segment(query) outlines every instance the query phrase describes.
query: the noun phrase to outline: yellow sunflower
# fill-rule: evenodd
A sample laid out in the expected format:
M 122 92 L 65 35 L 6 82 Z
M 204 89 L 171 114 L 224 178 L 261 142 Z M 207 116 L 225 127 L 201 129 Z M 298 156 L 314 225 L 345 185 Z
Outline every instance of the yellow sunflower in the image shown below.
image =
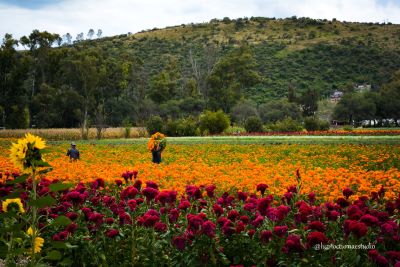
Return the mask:
M 39 149 L 39 150 L 45 148 L 45 141 L 41 138 L 37 136 L 35 136 L 29 133 L 28 132 L 25 136 L 25 140 L 26 139 L 28 143 L 33 144 L 34 144 L 34 148 Z
M 40 252 L 42 248 L 44 243 L 44 239 L 40 237 L 35 237 L 34 242 L 34 253 L 36 253 Z M 33 235 L 33 231 L 32 227 L 29 227 L 28 231 L 27 229 L 27 234 L 32 236 Z
M 16 198 L 14 199 L 6 199 L 6 200 L 2 202 L 2 209 L 4 212 L 8 212 L 10 203 L 11 204 L 15 204 L 17 205 L 20 212 L 23 213 L 25 212 L 23 205 L 20 198 Z

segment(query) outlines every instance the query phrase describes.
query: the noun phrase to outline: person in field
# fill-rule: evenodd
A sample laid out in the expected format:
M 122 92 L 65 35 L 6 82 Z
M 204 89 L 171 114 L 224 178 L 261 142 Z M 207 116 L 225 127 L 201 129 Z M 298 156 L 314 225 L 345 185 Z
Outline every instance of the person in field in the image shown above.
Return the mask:
M 158 164 L 162 163 L 161 162 L 161 152 L 162 150 L 159 144 L 157 144 L 155 148 L 154 149 L 153 151 L 152 149 L 152 162 Z
M 71 148 L 69 149 L 68 150 L 66 155 L 70 157 L 70 161 L 73 162 L 71 161 L 76 161 L 80 159 L 80 155 L 79 151 L 76 147 L 76 143 L 74 142 L 71 143 Z

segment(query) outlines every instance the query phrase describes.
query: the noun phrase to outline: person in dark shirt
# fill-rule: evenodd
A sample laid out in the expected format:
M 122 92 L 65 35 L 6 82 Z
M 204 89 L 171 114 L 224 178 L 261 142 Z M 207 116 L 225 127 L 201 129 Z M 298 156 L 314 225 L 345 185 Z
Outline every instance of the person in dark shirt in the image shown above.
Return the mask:
M 71 144 L 71 148 L 67 150 L 67 155 L 68 157 L 69 155 L 71 163 L 73 161 L 74 161 L 78 160 L 80 157 L 79 151 L 80 150 L 76 149 L 76 145 L 75 142 L 72 142 Z
M 158 164 L 162 163 L 161 162 L 161 149 L 159 145 L 157 145 L 157 146 L 152 152 L 152 162 Z

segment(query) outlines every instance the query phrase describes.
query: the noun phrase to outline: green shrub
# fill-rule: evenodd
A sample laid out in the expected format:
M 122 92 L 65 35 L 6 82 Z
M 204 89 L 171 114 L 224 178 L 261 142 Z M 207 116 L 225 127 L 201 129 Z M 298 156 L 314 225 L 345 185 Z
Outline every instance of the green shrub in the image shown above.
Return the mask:
M 151 116 L 147 122 L 146 124 L 146 128 L 149 134 L 150 135 L 151 135 L 157 132 L 162 132 L 163 130 L 163 120 L 158 116 Z
M 353 131 L 354 127 L 353 129 L 353 126 L 349 125 L 347 125 L 343 127 L 343 130 L 346 131 Z
M 228 127 L 224 132 L 224 134 L 230 135 L 233 134 L 239 134 L 247 132 L 245 131 L 247 130 L 243 127 L 235 126 L 230 126 L 232 127 Z
M 165 129 L 165 134 L 168 136 L 178 136 L 178 122 L 177 120 L 173 120 L 169 119 L 166 124 Z
M 226 129 L 228 128 L 230 124 L 230 120 L 227 114 L 226 114 L 222 111 L 220 110 L 216 112 L 208 111 L 203 112 L 200 117 L 200 130 L 203 135 L 206 132 L 210 134 L 216 134 L 221 133 Z
M 192 117 L 187 117 L 189 118 L 180 119 L 178 122 L 177 128 L 177 132 L 178 136 L 195 136 L 199 135 L 198 126 L 198 124 L 196 120 Z
M 302 131 L 303 129 L 301 123 L 291 118 L 286 118 L 286 119 L 279 121 L 274 124 L 273 124 L 270 126 L 271 130 L 281 132 L 293 132 Z
M 315 131 L 324 130 L 328 130 L 330 126 L 328 121 L 323 120 L 313 117 L 306 117 L 304 121 L 304 126 L 307 131 Z
M 263 130 L 263 126 L 262 122 L 258 116 L 252 116 L 248 118 L 245 123 L 245 127 L 246 131 L 250 133 L 251 132 L 262 132 Z

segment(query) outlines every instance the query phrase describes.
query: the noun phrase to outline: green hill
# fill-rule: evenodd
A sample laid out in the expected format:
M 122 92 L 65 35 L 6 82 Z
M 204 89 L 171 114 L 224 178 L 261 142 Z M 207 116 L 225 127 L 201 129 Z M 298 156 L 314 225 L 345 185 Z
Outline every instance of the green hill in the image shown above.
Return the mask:
M 372 91 L 378 91 L 383 84 L 387 83 L 394 72 L 400 69 L 400 25 L 389 24 L 357 23 L 300 18 L 276 19 L 258 17 L 250 18 L 212 20 L 208 23 L 190 24 L 144 31 L 134 34 L 128 34 L 91 40 L 85 40 L 45 50 L 46 45 L 31 46 L 31 51 L 19 53 L 14 67 L 9 69 L 7 75 L 19 79 L 10 84 L 0 84 L 5 96 L 0 106 L 6 111 L 8 119 L 3 119 L 3 124 L 13 126 L 6 120 L 19 120 L 15 125 L 27 123 L 50 127 L 70 127 L 82 124 L 82 117 L 90 116 L 93 123 L 100 121 L 119 126 L 124 119 L 135 123 L 143 122 L 150 114 L 158 114 L 165 117 L 176 114 L 196 114 L 204 109 L 217 109 L 218 105 L 218 90 L 232 89 L 232 95 L 226 96 L 224 110 L 228 112 L 239 99 L 249 99 L 259 104 L 287 96 L 289 86 L 298 94 L 310 89 L 318 91 L 321 98 L 327 97 L 336 89 L 344 90 L 358 84 L 372 84 Z M 240 76 L 247 69 L 255 70 L 245 78 Z M 11 87 L 20 89 L 7 93 Z M 104 117 L 98 120 L 98 114 Z M 180 111 L 174 110 L 176 105 Z

